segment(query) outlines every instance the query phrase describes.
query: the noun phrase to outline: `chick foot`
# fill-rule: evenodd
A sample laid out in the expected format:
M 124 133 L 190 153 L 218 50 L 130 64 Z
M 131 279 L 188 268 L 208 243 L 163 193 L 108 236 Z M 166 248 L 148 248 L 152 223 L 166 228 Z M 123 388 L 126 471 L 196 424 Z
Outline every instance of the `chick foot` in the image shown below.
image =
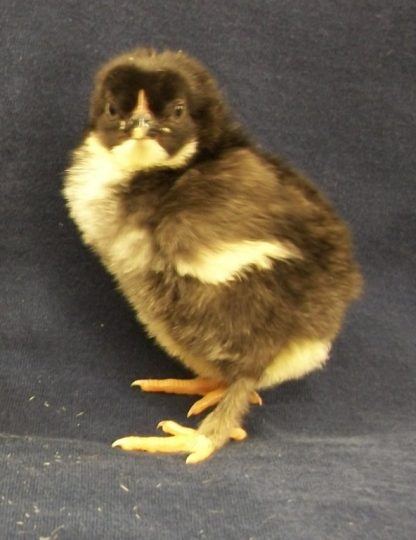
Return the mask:
M 196 401 L 189 410 L 187 416 L 189 417 L 200 414 L 210 407 L 218 404 L 226 391 L 227 387 L 223 382 L 213 379 L 197 377 L 193 379 L 159 379 L 137 380 L 132 383 L 131 386 L 139 386 L 143 391 L 150 392 L 158 392 L 187 395 L 199 395 L 203 396 L 200 400 Z M 253 392 L 250 399 L 251 404 L 262 405 L 262 400 L 260 396 L 257 392 Z
M 190 464 L 198 463 L 208 458 L 216 449 L 212 440 L 208 437 L 191 428 L 185 427 L 173 421 L 168 420 L 162 421 L 157 425 L 170 437 L 147 437 L 129 436 L 116 440 L 111 447 L 118 447 L 126 451 L 142 451 L 152 453 L 189 453 L 185 463 Z M 239 427 L 233 429 L 230 434 L 230 438 L 240 442 L 247 437 L 246 431 Z

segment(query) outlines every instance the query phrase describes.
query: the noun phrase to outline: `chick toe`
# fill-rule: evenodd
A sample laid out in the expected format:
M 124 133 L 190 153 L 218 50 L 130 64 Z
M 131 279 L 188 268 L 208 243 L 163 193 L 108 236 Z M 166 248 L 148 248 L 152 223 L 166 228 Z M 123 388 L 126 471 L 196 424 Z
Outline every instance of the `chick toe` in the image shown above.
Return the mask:
M 167 393 L 189 395 L 204 395 L 213 390 L 224 386 L 221 382 L 213 379 L 199 377 L 192 379 L 153 379 L 135 380 L 130 386 L 139 386 L 142 391 L 151 392 Z
M 112 447 L 117 447 L 127 451 L 139 451 L 151 453 L 189 453 L 185 463 L 198 463 L 208 458 L 217 449 L 210 438 L 194 429 L 183 426 L 171 420 L 160 421 L 157 427 L 162 429 L 168 436 L 157 437 L 151 436 L 129 436 L 121 438 L 113 442 Z M 230 436 L 231 438 L 237 441 L 243 441 L 247 436 L 246 431 L 240 427 L 232 429 Z

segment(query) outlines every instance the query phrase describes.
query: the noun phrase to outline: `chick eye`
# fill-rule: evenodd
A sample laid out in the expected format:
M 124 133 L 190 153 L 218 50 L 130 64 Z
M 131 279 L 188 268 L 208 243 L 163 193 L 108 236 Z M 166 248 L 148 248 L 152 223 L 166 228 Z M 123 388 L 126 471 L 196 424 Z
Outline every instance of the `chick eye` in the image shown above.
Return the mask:
M 115 107 L 111 103 L 107 102 L 105 106 L 105 112 L 109 117 L 114 118 L 116 115 L 117 117 L 117 111 Z
M 173 114 L 175 118 L 179 118 L 182 116 L 185 109 L 185 107 L 183 103 L 179 103 L 175 105 L 174 109 Z

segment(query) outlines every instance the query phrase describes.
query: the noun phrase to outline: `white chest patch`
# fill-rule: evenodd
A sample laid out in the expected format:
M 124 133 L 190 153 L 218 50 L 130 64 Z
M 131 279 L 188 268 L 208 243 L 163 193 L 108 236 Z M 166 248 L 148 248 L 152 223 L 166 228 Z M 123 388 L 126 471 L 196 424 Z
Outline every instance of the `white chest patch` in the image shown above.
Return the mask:
M 95 136 L 91 134 L 80 148 L 75 151 L 73 165 L 68 169 L 63 192 L 69 208 L 70 214 L 78 226 L 86 243 L 96 248 L 105 235 L 114 234 L 115 220 L 117 212 L 117 202 L 113 196 L 114 188 L 126 180 L 128 173 L 120 167 L 114 159 L 110 151 L 102 146 Z
M 133 173 L 160 165 L 176 168 L 183 166 L 197 150 L 197 141 L 191 141 L 182 147 L 177 154 L 171 156 L 155 141 L 150 139 L 138 140 L 129 140 L 111 149 L 104 147 L 93 133 L 87 138 L 82 146 L 74 152 L 74 163 L 67 172 L 63 193 L 68 205 L 71 216 L 78 226 L 85 242 L 99 251 L 105 258 L 110 269 L 116 268 L 125 272 L 147 266 L 152 256 L 151 240 L 145 229 L 130 227 L 128 223 L 120 224 L 118 201 L 115 195 L 115 189 L 128 182 Z
M 105 258 L 110 270 L 127 272 L 146 267 L 151 257 L 151 243 L 147 231 L 138 227 L 133 228 L 127 223 L 123 224 L 118 217 L 120 211 L 115 190 L 124 183 L 128 182 L 133 172 L 148 167 L 154 160 L 166 160 L 167 153 L 155 141 L 129 141 L 111 151 L 103 146 L 95 136 L 91 135 L 75 153 L 73 166 L 67 171 L 64 190 L 64 196 L 67 202 L 71 216 L 78 226 L 85 242 L 93 247 Z

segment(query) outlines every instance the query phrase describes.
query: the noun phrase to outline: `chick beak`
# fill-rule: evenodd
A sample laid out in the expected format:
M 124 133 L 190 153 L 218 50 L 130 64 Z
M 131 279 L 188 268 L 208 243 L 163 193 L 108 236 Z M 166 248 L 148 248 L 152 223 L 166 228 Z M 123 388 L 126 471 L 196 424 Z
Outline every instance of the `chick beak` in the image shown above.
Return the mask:
M 133 138 L 138 139 L 145 138 L 151 126 L 151 121 L 153 120 L 153 116 L 150 110 L 148 102 L 147 97 L 144 90 L 140 90 L 138 93 L 138 97 L 136 106 L 132 113 L 131 117 L 130 122 L 132 129 L 132 134 Z

